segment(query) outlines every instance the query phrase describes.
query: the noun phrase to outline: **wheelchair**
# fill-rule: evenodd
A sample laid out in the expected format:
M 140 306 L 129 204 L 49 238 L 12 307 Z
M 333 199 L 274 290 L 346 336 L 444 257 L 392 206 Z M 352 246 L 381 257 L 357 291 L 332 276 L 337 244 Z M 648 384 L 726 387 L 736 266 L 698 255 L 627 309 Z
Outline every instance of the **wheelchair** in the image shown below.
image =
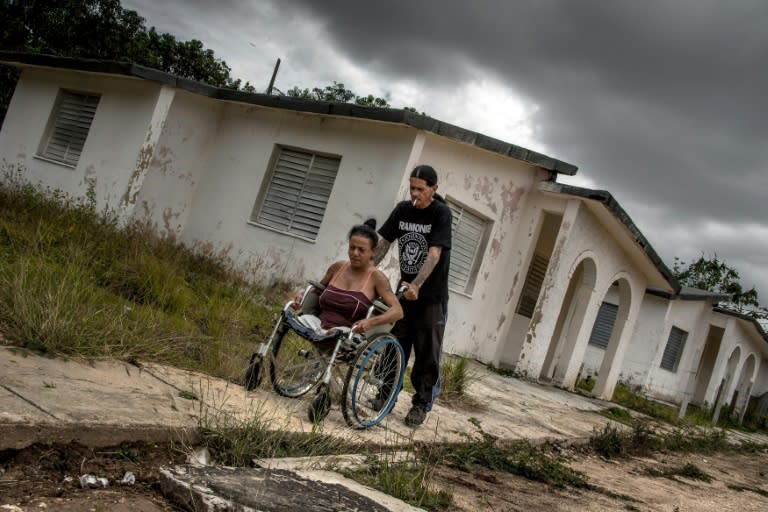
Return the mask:
M 319 423 L 329 414 L 332 404 L 332 387 L 336 394 L 341 386 L 341 410 L 348 425 L 357 429 L 368 429 L 380 423 L 392 410 L 402 387 L 405 370 L 404 352 L 397 339 L 389 333 L 392 325 L 379 325 L 362 334 L 339 330 L 327 335 L 318 335 L 315 330 L 304 325 L 299 317 L 305 314 L 317 315 L 319 311 L 319 295 L 325 287 L 318 282 L 310 281 L 303 294 L 300 307 L 296 311 L 294 301 L 290 301 L 284 306 L 267 342 L 261 344 L 251 357 L 245 375 L 245 386 L 248 391 L 259 386 L 266 370 L 275 392 L 286 397 L 295 398 L 303 396 L 315 388 L 315 395 L 308 408 L 309 421 Z M 366 318 L 386 311 L 387 306 L 377 299 L 368 310 Z

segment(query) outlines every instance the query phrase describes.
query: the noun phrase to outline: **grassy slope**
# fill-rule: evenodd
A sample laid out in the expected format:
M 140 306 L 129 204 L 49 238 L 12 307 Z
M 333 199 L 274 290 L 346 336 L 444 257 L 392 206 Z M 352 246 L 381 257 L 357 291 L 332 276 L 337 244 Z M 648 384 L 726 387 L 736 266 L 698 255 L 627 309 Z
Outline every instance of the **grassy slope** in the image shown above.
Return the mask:
M 242 272 L 236 272 L 226 255 L 191 250 L 169 239 L 157 238 L 147 226 L 136 223 L 121 227 L 113 214 L 94 211 L 93 200 L 73 201 L 56 192 L 36 190 L 6 169 L 0 188 L 0 331 L 7 342 L 51 354 L 122 358 L 127 360 L 152 359 L 206 372 L 216 376 L 238 380 L 250 354 L 269 332 L 276 313 L 278 291 L 268 292 L 247 282 Z

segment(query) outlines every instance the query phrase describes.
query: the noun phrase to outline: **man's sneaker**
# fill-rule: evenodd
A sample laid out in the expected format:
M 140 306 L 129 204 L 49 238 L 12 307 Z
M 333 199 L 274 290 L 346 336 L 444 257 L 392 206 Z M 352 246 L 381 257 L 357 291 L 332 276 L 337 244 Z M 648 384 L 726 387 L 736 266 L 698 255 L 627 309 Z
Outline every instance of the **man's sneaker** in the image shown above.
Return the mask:
M 404 420 L 404 423 L 408 426 L 416 427 L 422 424 L 426 418 L 427 412 L 423 407 L 415 405 L 411 407 Z

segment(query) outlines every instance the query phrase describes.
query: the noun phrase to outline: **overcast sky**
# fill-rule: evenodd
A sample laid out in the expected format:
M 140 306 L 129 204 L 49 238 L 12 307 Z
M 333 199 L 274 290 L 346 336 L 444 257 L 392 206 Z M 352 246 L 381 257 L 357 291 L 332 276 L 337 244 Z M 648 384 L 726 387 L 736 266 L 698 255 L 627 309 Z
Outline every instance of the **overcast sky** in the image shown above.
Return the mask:
M 768 304 L 768 64 L 768 3 L 764 0 L 431 0 L 391 0 L 384 2 L 293 0 L 123 0 L 123 5 L 145 17 L 147 25 L 182 39 L 199 39 L 232 68 L 232 76 L 251 82 L 260 92 L 266 89 L 277 57 L 282 61 L 275 86 L 284 91 L 295 85 L 309 88 L 339 81 L 358 94 L 385 96 L 394 107 L 412 106 L 432 117 L 550 155 L 580 167 L 576 178 L 560 177 L 562 182 L 611 192 L 671 269 L 676 255 L 686 261 L 715 254 L 740 271 L 744 288 L 757 287 L 763 306 Z

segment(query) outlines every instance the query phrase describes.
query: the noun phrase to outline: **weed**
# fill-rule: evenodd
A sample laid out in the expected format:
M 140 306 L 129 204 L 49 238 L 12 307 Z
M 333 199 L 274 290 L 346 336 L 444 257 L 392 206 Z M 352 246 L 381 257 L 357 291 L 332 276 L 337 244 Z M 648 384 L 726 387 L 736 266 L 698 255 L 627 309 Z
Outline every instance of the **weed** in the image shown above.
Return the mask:
M 452 503 L 452 494 L 442 490 L 435 490 L 432 484 L 432 479 L 437 461 L 433 460 L 428 450 L 422 449 L 422 454 L 415 449 L 408 453 L 406 459 L 396 460 L 391 456 L 385 456 L 374 460 L 364 469 L 347 472 L 347 475 L 363 483 L 415 506 L 431 510 L 437 510 L 446 508 Z
M 646 468 L 644 471 L 646 475 L 654 477 L 661 477 L 673 479 L 678 476 L 693 480 L 700 480 L 708 483 L 712 481 L 713 478 L 694 464 L 690 463 L 687 463 L 683 465 L 684 466 L 659 469 L 651 468 Z
M 466 392 L 473 381 L 477 380 L 478 377 L 476 373 L 469 369 L 469 360 L 465 357 L 460 356 L 456 357 L 450 356 L 445 356 L 440 369 L 440 384 L 441 388 L 440 397 L 440 401 L 450 404 L 471 405 L 475 405 Z
M 618 382 L 615 388 L 612 400 L 620 405 L 647 415 L 653 418 L 659 419 L 671 424 L 679 424 L 678 411 L 674 408 L 670 406 L 651 399 L 642 395 L 639 388 L 633 388 L 626 383 Z
M 487 368 L 491 371 L 499 375 L 506 377 L 521 379 L 527 379 L 527 371 L 521 371 L 514 368 L 506 368 L 496 367 L 490 364 Z
M 622 422 L 627 423 L 631 422 L 632 417 L 627 410 L 621 407 L 613 406 L 604 411 L 605 415 L 611 418 Z
M 676 428 L 664 437 L 662 447 L 664 450 L 680 452 L 695 452 L 708 453 L 733 450 L 738 447 L 728 442 L 725 431 L 721 429 L 709 429 L 702 431 L 694 430 L 690 428 Z
M 179 397 L 184 399 L 196 401 L 200 399 L 192 392 L 184 390 L 180 390 L 178 394 Z
M 584 390 L 589 393 L 594 389 L 596 382 L 589 374 L 586 378 L 579 378 L 576 383 L 576 389 Z
M 563 460 L 547 449 L 547 446 L 535 446 L 527 441 L 509 444 L 501 444 L 496 437 L 485 432 L 477 419 L 471 417 L 469 421 L 476 427 L 475 434 L 462 434 L 465 438 L 465 442 L 454 446 L 444 448 L 442 458 L 449 466 L 469 472 L 475 467 L 481 467 L 492 470 L 506 472 L 559 487 L 569 486 L 579 488 L 588 487 L 587 476 L 566 466 Z
M 749 486 L 745 486 L 734 484 L 727 484 L 727 487 L 730 489 L 741 492 L 742 491 L 748 491 L 753 492 L 762 496 L 768 498 L 768 491 L 755 487 Z
M 626 455 L 628 442 L 628 436 L 616 427 L 606 423 L 602 429 L 593 428 L 593 432 L 589 442 L 591 447 L 595 452 L 604 457 L 609 458 L 617 457 Z

